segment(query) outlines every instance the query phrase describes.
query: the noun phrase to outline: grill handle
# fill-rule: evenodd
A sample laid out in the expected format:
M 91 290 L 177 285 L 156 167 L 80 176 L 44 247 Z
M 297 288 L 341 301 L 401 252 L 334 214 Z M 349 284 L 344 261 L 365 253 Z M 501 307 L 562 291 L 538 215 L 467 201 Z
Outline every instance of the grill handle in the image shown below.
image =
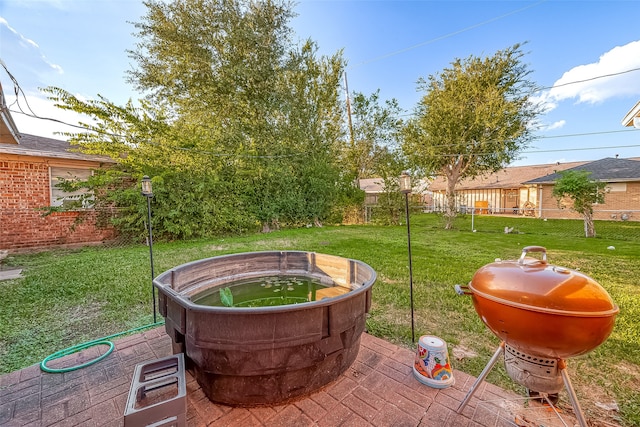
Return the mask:
M 545 263 L 546 265 L 547 261 L 547 257 L 546 248 L 541 246 L 527 246 L 522 249 L 522 253 L 518 261 L 518 264 L 523 265 L 525 260 L 526 255 L 530 252 L 540 252 L 542 253 L 541 262 Z
M 455 286 L 454 284 L 454 289 L 457 294 L 461 296 L 467 295 L 471 295 L 474 293 L 470 291 L 468 286 L 460 285 L 456 284 Z

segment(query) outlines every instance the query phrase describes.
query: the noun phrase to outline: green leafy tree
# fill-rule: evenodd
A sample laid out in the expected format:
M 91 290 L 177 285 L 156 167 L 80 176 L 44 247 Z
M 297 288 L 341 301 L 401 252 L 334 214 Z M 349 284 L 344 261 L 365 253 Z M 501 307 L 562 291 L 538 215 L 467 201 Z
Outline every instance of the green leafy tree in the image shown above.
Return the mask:
M 320 222 L 328 213 L 335 194 L 335 181 L 340 175 L 334 160 L 340 131 L 339 120 L 338 88 L 344 65 L 341 53 L 318 59 L 316 45 L 309 40 L 298 48 L 293 47 L 288 22 L 293 17 L 292 3 L 280 1 L 175 0 L 169 3 L 158 1 L 145 2 L 150 11 L 137 26 L 141 41 L 131 55 L 139 66 L 130 73 L 130 81 L 149 94 L 149 99 L 175 113 L 178 119 L 201 130 L 200 148 L 206 151 L 233 154 L 235 174 L 231 178 L 247 211 L 257 218 L 266 232 L 282 223 Z M 310 186 L 314 191 L 313 204 L 306 203 Z
M 369 96 L 355 91 L 352 101 L 352 123 L 353 137 L 346 146 L 344 158 L 346 166 L 345 168 L 354 180 L 365 178 L 375 177 L 379 154 L 386 155 L 385 149 L 394 149 L 398 144 L 399 132 L 401 128 L 401 122 L 399 118 L 401 111 L 396 99 L 387 100 L 381 105 L 379 90 Z
M 381 102 L 379 90 L 368 96 L 356 91 L 352 97 L 352 124 L 348 141 L 344 146 L 342 157 L 343 168 L 352 183 L 356 183 L 363 178 L 380 177 L 383 181 L 383 192 L 378 199 L 378 208 L 374 212 L 374 221 L 394 224 L 398 222 L 401 201 L 397 191 L 397 179 L 405 165 L 398 146 L 399 134 L 402 123 L 400 119 L 401 110 L 395 98 Z M 358 199 L 360 205 L 364 200 L 364 196 Z
M 308 40 L 299 49 L 290 51 L 281 76 L 278 82 L 280 95 L 283 101 L 280 108 L 274 112 L 274 128 L 279 133 L 270 155 L 250 160 L 257 166 L 246 171 L 254 176 L 246 177 L 253 182 L 247 194 L 259 204 L 249 204 L 262 223 L 265 231 L 278 226 L 280 222 L 298 225 L 313 223 L 320 225 L 327 219 L 338 196 L 337 192 L 340 186 L 336 184 L 344 178 L 337 160 L 343 133 L 341 125 L 342 118 L 338 89 L 345 62 L 339 53 L 329 57 L 317 58 L 317 45 Z M 258 179 L 253 173 L 256 169 L 261 172 Z
M 169 2 L 150 0 L 145 2 L 147 13 L 136 26 L 139 43 L 128 53 L 135 63 L 127 80 L 147 96 L 136 106 L 131 102 L 121 108 L 102 97 L 97 100 L 83 101 L 57 88 L 50 88 L 51 97 L 62 107 L 87 114 L 92 120 L 85 124 L 91 131 L 68 135 L 87 153 L 107 155 L 119 161 L 109 175 L 122 184 L 117 191 L 108 192 L 113 204 L 132 203 L 134 194 L 140 199 L 137 184 L 143 175 L 152 176 L 154 186 L 154 228 L 168 237 L 190 237 L 262 227 L 265 231 L 283 224 L 320 223 L 329 216 L 344 187 L 340 181 L 344 179 L 337 161 L 342 137 L 339 86 L 344 64 L 340 51 L 331 57 L 318 57 L 316 44 L 309 40 L 300 45 L 291 44 L 292 3 L 281 1 L 221 0 L 174 0 Z M 144 220 L 136 206 L 124 222 L 132 226 Z
M 494 172 L 506 166 L 517 157 L 520 151 L 526 147 L 532 138 L 532 125 L 541 108 L 532 102 L 531 97 L 535 84 L 527 78 L 531 72 L 522 61 L 523 54 L 520 44 L 497 52 L 493 56 L 484 58 L 471 56 L 463 60 L 457 59 L 440 73 L 418 81 L 418 86 L 425 94 L 417 106 L 415 117 L 409 120 L 403 131 L 403 150 L 411 163 L 428 175 L 443 175 L 447 182 L 445 216 L 445 229 L 451 229 L 456 216 L 455 193 L 456 185 L 461 179 Z
M 394 225 L 399 223 L 405 206 L 404 194 L 400 193 L 399 184 L 399 176 L 406 170 L 407 164 L 405 159 L 400 149 L 390 149 L 386 147 L 380 147 L 376 150 L 375 157 L 374 173 L 382 179 L 382 192 L 378 198 L 378 206 L 381 212 L 381 216 L 374 218 L 381 222 Z
M 604 203 L 606 191 L 606 182 L 594 180 L 590 178 L 591 173 L 583 170 L 570 170 L 560 172 L 561 178 L 557 180 L 554 186 L 552 194 L 557 199 L 559 208 L 570 208 L 583 216 L 585 237 L 595 237 L 596 233 L 593 216 L 593 205 L 599 203 Z M 572 202 L 567 204 L 567 198 Z

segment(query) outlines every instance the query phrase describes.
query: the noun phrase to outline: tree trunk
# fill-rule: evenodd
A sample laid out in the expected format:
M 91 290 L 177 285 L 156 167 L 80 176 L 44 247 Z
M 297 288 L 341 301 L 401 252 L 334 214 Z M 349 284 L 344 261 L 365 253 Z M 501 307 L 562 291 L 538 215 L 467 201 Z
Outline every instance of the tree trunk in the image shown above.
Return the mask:
M 455 219 L 457 215 L 456 209 L 455 186 L 456 182 L 448 176 L 447 179 L 446 201 L 445 216 L 445 229 L 449 230 L 453 228 L 453 224 Z
M 582 215 L 584 215 L 584 225 L 585 237 L 595 237 L 596 235 L 593 217 L 593 214 L 590 212 L 586 212 Z

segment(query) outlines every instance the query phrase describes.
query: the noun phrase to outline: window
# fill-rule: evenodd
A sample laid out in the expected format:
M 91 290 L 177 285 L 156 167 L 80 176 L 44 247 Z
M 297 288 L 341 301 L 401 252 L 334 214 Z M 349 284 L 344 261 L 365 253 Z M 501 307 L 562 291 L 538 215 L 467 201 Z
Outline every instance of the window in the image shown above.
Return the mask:
M 86 189 L 82 189 L 72 192 L 68 192 L 59 187 L 58 184 L 64 181 L 76 180 L 77 181 L 85 181 L 92 175 L 92 171 L 88 169 L 57 167 L 50 167 L 51 206 L 58 207 L 62 207 L 66 209 L 76 209 L 88 207 L 88 200 L 84 200 L 81 196 L 86 194 L 90 194 Z
M 623 182 L 621 183 L 608 183 L 607 188 L 607 192 L 626 192 L 627 190 L 627 184 Z

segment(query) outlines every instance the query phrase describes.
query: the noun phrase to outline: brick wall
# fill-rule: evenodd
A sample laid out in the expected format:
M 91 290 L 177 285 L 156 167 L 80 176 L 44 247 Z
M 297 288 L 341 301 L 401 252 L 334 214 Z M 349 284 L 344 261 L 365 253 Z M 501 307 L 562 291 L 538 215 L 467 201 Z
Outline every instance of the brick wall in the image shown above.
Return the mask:
M 621 220 L 624 214 L 627 220 L 640 221 L 640 183 L 636 182 L 627 182 L 625 191 L 612 191 L 607 193 L 605 197 L 605 203 L 594 205 L 594 219 L 601 220 Z M 553 185 L 544 185 L 542 188 L 542 201 L 543 217 L 552 218 L 565 218 L 580 219 L 583 217 L 570 209 L 558 209 L 558 205 L 556 199 L 552 196 Z
M 0 160 L 0 249 L 13 250 L 85 243 L 95 243 L 113 238 L 116 232 L 112 229 L 96 227 L 96 213 L 91 210 L 54 213 L 44 216 L 41 208 L 50 206 L 49 171 L 50 162 L 45 158 L 18 156 L 14 156 Z M 84 167 L 93 167 L 83 163 Z

